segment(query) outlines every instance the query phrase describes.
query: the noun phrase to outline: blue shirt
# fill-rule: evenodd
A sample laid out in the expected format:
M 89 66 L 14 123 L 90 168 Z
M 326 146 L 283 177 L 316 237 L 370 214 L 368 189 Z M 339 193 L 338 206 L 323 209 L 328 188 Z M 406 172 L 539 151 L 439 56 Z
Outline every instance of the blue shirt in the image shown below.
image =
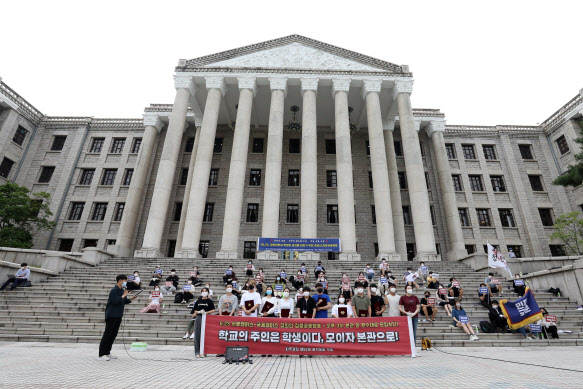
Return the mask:
M 464 309 L 458 310 L 455 307 L 452 311 L 452 319 L 454 318 L 458 320 L 459 322 L 460 318 L 458 317 L 463 316 L 467 316 L 467 315 Z M 458 323 L 454 320 L 453 323 L 455 325 Z
M 16 277 L 21 277 L 26 280 L 28 280 L 30 275 L 30 271 L 28 267 L 24 270 L 20 269 L 16 272 Z
M 319 298 L 323 298 L 322 297 L 326 299 L 326 303 L 325 305 L 329 304 L 331 302 L 330 297 L 326 294 L 316 294 L 312 296 L 313 298 L 316 302 L 317 303 Z M 328 310 L 321 310 L 316 312 L 315 318 L 328 318 Z

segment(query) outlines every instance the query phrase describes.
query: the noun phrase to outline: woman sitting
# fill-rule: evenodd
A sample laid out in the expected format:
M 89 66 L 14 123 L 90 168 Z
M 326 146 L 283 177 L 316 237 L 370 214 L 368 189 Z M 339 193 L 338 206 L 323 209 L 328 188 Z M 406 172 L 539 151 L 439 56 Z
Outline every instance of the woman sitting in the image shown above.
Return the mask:
M 163 298 L 161 294 L 160 289 L 157 285 L 153 291 L 150 295 L 149 302 L 150 303 L 139 312 L 143 313 L 160 313 L 160 304 L 163 299 Z
M 156 286 L 158 285 L 162 278 L 163 271 L 158 264 L 152 274 L 149 286 Z
M 455 307 L 452 311 L 453 324 L 457 327 L 462 328 L 466 333 L 466 334 L 470 336 L 469 340 L 480 340 L 475 334 L 471 325 L 468 317 L 465 311 L 462 307 L 460 302 L 458 300 Z M 466 323 L 462 323 L 462 316 L 468 319 Z
M 552 337 L 552 339 L 559 339 L 558 333 L 557 322 L 553 321 L 548 321 L 547 319 L 548 313 L 546 309 L 545 308 L 541 308 L 541 310 L 543 314 L 543 319 L 540 320 L 536 323 L 542 326 L 542 333 L 544 338 L 548 340 L 548 333 L 550 333 Z
M 128 276 L 128 281 L 126 285 L 127 290 L 135 290 L 140 289 L 141 285 L 141 282 L 138 270 L 137 272 L 136 270 L 130 280 Z
M 439 284 L 438 290 L 434 293 L 436 293 L 436 301 L 440 301 L 438 303 L 439 306 L 443 307 L 447 314 L 451 317 L 452 315 L 452 308 L 450 302 L 450 300 L 447 294 L 447 289 L 442 285 L 444 284 Z M 441 294 L 439 290 L 440 289 L 445 290 L 446 294 Z

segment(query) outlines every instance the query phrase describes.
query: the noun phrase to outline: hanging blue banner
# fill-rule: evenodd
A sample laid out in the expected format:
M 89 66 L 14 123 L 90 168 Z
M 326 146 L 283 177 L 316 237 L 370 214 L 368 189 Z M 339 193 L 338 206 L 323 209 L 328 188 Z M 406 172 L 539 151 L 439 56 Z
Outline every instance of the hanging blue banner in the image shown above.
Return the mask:
M 273 238 L 258 238 L 257 250 L 262 251 L 266 250 L 275 251 L 300 251 L 323 252 L 341 252 L 341 244 L 340 239 L 317 239 Z

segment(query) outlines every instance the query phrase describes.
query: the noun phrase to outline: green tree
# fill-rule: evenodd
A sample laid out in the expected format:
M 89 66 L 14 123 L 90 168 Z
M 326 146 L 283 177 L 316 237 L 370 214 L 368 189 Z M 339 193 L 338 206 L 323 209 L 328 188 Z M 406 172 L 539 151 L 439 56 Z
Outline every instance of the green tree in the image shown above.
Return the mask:
M 551 239 L 563 242 L 566 247 L 566 251 L 568 255 L 583 255 L 583 218 L 581 212 L 571 212 L 558 217 L 554 225 L 555 232 L 551 235 Z
M 33 193 L 26 188 L 10 182 L 0 185 L 0 246 L 6 247 L 25 248 L 32 248 L 33 244 L 33 233 L 37 231 L 48 230 L 52 229 L 57 223 L 47 220 L 52 214 L 49 207 L 50 194 L 45 192 Z
M 581 145 L 581 152 L 573 156 L 577 162 L 575 165 L 571 165 L 565 173 L 555 179 L 553 182 L 554 185 L 567 186 L 571 186 L 575 187 L 581 185 L 583 182 L 583 136 L 574 140 Z

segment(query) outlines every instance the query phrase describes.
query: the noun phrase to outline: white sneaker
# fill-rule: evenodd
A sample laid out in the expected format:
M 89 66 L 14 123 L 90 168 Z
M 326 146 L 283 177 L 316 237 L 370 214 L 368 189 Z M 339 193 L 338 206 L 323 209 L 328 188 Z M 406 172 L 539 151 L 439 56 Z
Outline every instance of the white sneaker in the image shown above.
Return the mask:
M 190 339 L 194 339 L 194 335 L 195 337 L 194 331 L 189 338 Z
M 102 356 L 97 358 L 98 360 L 103 361 L 108 361 L 111 359 L 108 356 L 104 355 Z
M 428 320 L 424 319 L 421 321 L 425 322 Z
M 411 358 L 416 358 L 419 356 L 415 354 L 413 354 L 412 353 Z
M 183 337 L 182 339 L 187 339 L 189 336 L 187 332 Z
M 474 335 L 474 339 L 476 340 L 480 340 L 478 336 L 476 335 Z
M 111 359 L 119 359 L 115 356 L 110 354 L 111 355 L 107 355 L 107 357 L 109 357 Z
M 185 304 L 187 302 L 184 300 L 180 303 Z

